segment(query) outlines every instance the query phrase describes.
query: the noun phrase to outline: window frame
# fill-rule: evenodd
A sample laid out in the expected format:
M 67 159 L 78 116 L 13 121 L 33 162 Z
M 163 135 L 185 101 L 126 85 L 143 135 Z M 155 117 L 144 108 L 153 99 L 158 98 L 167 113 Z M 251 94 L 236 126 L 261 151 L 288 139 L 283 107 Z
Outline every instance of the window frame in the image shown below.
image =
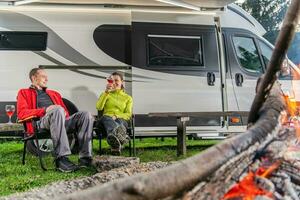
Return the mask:
M 179 35 L 159 34 L 147 34 L 145 39 L 146 41 L 146 67 L 149 69 L 165 70 L 180 71 L 187 71 L 185 70 L 192 71 L 201 71 L 206 69 L 205 62 L 205 56 L 203 40 L 203 36 L 202 34 L 196 35 Z M 180 65 L 176 66 L 166 65 L 152 65 L 149 63 L 150 57 L 149 59 L 150 54 L 149 50 L 150 46 L 150 41 L 149 43 L 151 37 L 154 38 L 174 38 L 193 39 L 198 39 L 199 41 L 199 48 L 201 51 L 201 56 L 200 54 L 202 61 L 202 65 L 195 66 L 191 65 Z
M 294 76 L 293 75 L 292 71 L 294 70 L 292 66 L 290 66 L 288 57 L 286 56 L 284 60 L 287 60 L 287 63 L 290 69 L 290 74 L 285 76 L 282 76 L 280 72 L 279 71 L 278 79 L 281 80 L 292 80 Z M 261 52 L 261 55 L 263 55 L 262 49 L 260 43 L 261 43 L 266 46 L 270 48 L 273 52 L 272 46 L 271 46 L 267 43 L 261 39 L 259 37 L 257 41 Z M 263 60 L 265 67 L 265 69 L 267 69 L 267 65 L 264 60 L 263 58 L 261 59 Z
M 263 55 L 262 49 L 260 43 L 262 43 L 268 47 L 272 50 L 272 47 L 270 46 L 261 39 L 259 39 L 261 38 L 257 39 L 258 45 L 260 51 L 262 56 L 263 56 Z M 264 65 L 265 69 L 267 69 L 267 64 L 266 64 L 264 59 L 263 58 L 263 57 L 262 58 Z
M 248 34 L 234 34 L 232 35 L 231 36 L 231 41 L 233 50 L 235 55 L 234 55 L 240 69 L 246 74 L 250 76 L 254 76 L 256 77 L 262 75 L 265 71 L 265 65 L 261 55 L 261 50 L 258 44 L 257 43 L 256 37 L 252 35 Z M 240 62 L 240 59 L 238 57 L 237 51 L 235 47 L 235 44 L 233 38 L 235 37 L 240 37 L 252 39 L 253 42 L 256 49 L 257 49 L 258 57 L 262 67 L 262 72 L 254 72 L 248 71 L 245 67 L 244 68 Z

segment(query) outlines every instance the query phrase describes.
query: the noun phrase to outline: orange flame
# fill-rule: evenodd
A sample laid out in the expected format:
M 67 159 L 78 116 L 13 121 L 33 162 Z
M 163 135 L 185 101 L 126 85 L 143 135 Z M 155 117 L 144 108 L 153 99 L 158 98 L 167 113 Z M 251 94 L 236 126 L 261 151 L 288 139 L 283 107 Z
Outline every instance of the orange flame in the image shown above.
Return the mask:
M 241 198 L 243 200 L 254 200 L 256 196 L 266 196 L 270 198 L 274 199 L 274 197 L 272 193 L 263 189 L 258 187 L 255 183 L 255 177 L 257 176 L 266 178 L 267 177 L 275 170 L 279 167 L 280 163 L 281 162 L 276 162 L 268 168 L 262 167 L 261 167 L 254 173 L 255 172 L 250 172 L 238 183 L 233 186 L 224 196 L 221 200 L 228 200 L 237 198 Z
M 282 123 L 284 123 L 288 122 L 291 127 L 292 125 L 295 129 L 296 133 L 296 137 L 300 140 L 300 125 L 299 116 L 298 118 L 299 112 L 297 102 L 294 97 L 289 97 L 288 95 L 284 95 L 284 98 L 287 106 L 287 110 L 289 117 L 282 116 L 284 117 L 286 121 Z
M 292 117 L 296 116 L 297 112 L 297 103 L 295 99 L 295 98 L 290 97 L 286 95 L 284 96 L 287 106 L 287 110 L 291 117 Z

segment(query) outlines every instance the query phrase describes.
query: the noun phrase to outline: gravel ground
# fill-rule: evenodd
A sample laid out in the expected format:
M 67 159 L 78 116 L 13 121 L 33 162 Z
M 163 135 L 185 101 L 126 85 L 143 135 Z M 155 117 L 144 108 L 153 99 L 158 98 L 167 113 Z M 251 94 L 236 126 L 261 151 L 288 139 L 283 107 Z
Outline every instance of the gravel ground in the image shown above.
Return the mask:
M 134 175 L 140 173 L 144 173 L 156 170 L 157 169 L 165 167 L 172 163 L 160 162 L 150 162 L 148 163 L 135 164 L 112 169 L 108 171 L 103 171 L 94 175 L 90 177 L 85 177 L 73 180 L 56 182 L 40 188 L 33 189 L 27 192 L 14 194 L 9 196 L 0 198 L 0 200 L 41 200 L 52 199 L 58 195 L 67 194 L 77 191 L 86 189 L 93 186 L 98 185 L 117 179 L 125 177 Z

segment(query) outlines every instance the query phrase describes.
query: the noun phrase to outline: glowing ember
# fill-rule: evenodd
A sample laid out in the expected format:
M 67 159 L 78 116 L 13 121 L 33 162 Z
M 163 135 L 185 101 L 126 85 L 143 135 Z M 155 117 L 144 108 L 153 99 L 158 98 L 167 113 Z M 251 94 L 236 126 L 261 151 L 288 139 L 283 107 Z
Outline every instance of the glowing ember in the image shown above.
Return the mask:
M 239 182 L 235 185 L 226 193 L 222 199 L 223 200 L 237 199 L 246 200 L 253 200 L 258 196 L 265 196 L 274 199 L 272 192 L 266 190 L 262 188 L 261 188 L 256 184 L 255 177 L 261 177 L 265 178 L 269 177 L 274 170 L 277 169 L 281 162 L 277 162 L 267 168 L 265 167 L 261 167 L 254 173 L 255 172 L 250 172 Z

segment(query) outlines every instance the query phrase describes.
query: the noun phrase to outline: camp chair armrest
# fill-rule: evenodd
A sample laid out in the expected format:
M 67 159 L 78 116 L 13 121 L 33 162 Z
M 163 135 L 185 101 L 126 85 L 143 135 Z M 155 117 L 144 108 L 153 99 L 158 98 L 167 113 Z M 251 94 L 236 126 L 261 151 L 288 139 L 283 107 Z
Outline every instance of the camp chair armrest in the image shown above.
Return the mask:
M 18 123 L 23 123 L 29 121 L 33 121 L 31 120 L 36 121 L 40 119 L 36 116 L 31 116 L 29 117 L 24 119 L 20 119 L 19 118 Z

